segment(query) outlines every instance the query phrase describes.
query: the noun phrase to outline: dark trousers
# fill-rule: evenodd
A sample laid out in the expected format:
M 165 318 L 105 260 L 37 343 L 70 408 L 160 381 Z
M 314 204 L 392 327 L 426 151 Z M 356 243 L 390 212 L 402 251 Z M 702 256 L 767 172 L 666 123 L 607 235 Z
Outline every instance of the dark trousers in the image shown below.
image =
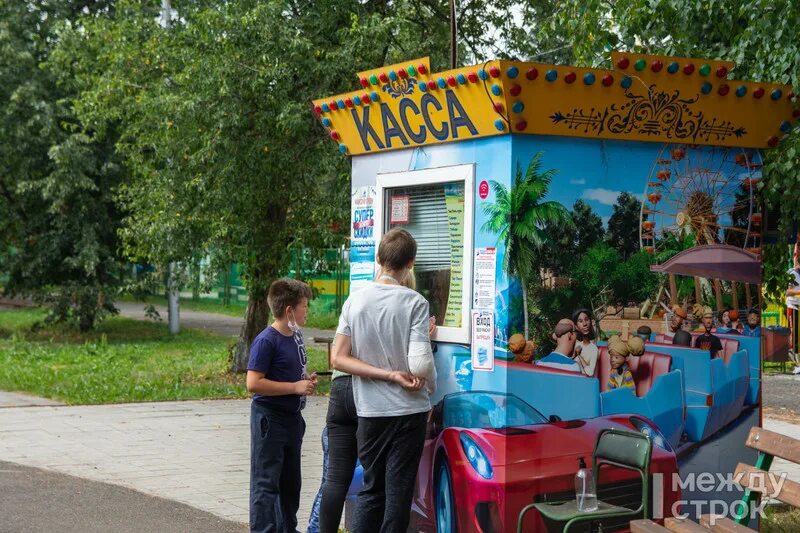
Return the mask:
M 300 413 L 286 413 L 253 401 L 251 405 L 251 461 L 250 484 L 250 532 L 267 533 L 295 533 L 297 529 L 297 511 L 299 506 L 301 485 L 301 446 L 305 428 L 305 423 Z
M 353 527 L 353 533 L 405 533 L 408 527 L 415 482 L 424 443 L 427 412 L 404 416 L 371 418 L 359 417 L 357 434 L 358 438 L 358 455 L 364 469 L 364 484 L 358 498 Z
M 358 456 L 356 433 L 359 421 L 356 413 L 351 376 L 337 377 L 332 381 L 326 423 L 328 441 L 327 470 L 322 492 L 320 511 L 320 533 L 338 533 L 344 503 L 352 480 Z

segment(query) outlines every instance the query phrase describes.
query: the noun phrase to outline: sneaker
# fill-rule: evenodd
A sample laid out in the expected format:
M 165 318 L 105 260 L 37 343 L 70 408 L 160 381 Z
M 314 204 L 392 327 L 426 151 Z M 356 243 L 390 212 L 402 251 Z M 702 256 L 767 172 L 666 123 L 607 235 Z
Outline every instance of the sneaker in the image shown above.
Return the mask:
M 793 375 L 797 375 L 800 374 L 800 366 L 795 366 L 792 373 Z

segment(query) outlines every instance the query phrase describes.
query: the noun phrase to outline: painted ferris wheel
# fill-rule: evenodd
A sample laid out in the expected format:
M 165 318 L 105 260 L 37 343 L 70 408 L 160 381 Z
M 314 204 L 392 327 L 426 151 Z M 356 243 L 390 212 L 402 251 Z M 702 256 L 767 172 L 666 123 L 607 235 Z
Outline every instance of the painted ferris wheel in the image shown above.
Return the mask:
M 760 255 L 762 217 L 755 194 L 755 186 L 761 178 L 762 159 L 758 152 L 709 146 L 687 145 L 665 145 L 659 153 L 647 182 L 641 209 L 639 230 L 641 248 L 659 258 L 668 250 L 677 251 L 688 242 L 693 246 L 725 244 L 742 248 Z

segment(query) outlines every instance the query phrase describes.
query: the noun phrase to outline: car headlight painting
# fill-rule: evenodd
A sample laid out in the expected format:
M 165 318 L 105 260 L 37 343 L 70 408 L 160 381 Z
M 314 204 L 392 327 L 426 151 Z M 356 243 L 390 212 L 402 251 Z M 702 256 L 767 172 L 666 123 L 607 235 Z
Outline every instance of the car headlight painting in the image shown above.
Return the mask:
M 485 454 L 473 439 L 467 433 L 460 433 L 460 440 L 465 454 L 468 460 L 476 472 L 482 477 L 489 480 L 493 474 L 492 468 Z
M 648 437 L 654 445 L 668 451 L 672 451 L 666 440 L 660 432 L 660 431 L 640 418 L 631 417 L 630 420 L 633 426 L 644 435 Z

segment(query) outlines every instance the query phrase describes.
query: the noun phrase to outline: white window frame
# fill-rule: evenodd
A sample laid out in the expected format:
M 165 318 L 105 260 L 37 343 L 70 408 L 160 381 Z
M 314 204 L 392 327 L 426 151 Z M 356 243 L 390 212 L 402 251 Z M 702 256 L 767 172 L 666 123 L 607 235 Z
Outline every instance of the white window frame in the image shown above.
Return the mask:
M 385 232 L 384 221 L 384 205 L 386 189 L 453 182 L 464 182 L 464 238 L 462 294 L 462 324 L 460 328 L 439 326 L 431 340 L 466 344 L 470 344 L 470 304 L 472 300 L 473 239 L 474 231 L 474 189 L 475 171 L 474 164 L 467 164 L 410 171 L 377 174 L 377 201 L 375 206 L 376 234 L 375 239 L 378 244 Z

